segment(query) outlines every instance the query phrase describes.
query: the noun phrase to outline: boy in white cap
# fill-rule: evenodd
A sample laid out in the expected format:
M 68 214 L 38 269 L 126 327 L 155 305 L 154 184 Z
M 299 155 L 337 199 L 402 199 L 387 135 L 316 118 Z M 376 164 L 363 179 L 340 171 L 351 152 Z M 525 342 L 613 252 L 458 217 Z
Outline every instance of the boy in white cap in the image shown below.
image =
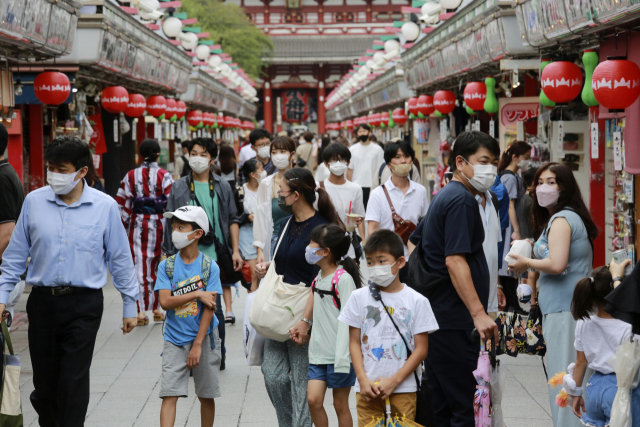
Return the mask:
M 201 403 L 201 418 L 202 426 L 213 426 L 215 411 L 214 398 L 221 397 L 218 379 L 221 359 L 221 344 L 218 333 L 218 320 L 214 315 L 216 308 L 216 295 L 222 292 L 219 267 L 211 258 L 198 250 L 198 241 L 209 233 L 209 222 L 206 212 L 199 206 L 184 206 L 172 212 L 163 213 L 165 218 L 171 219 L 173 245 L 179 250 L 179 254 L 173 255 L 160 263 L 155 290 L 159 292 L 160 305 L 166 312 L 166 321 L 164 331 L 163 363 L 160 396 L 162 400 L 160 427 L 172 427 L 175 421 L 177 401 L 179 397 L 187 397 L 190 370 L 192 371 L 195 384 L 195 391 Z

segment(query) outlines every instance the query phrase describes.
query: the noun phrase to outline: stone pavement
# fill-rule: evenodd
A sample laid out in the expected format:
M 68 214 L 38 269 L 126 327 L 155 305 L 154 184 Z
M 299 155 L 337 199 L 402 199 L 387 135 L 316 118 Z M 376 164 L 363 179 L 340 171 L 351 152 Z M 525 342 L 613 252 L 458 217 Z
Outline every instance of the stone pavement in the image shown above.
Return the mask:
M 162 325 L 151 322 L 148 326 L 138 327 L 130 334 L 123 336 L 121 330 L 122 303 L 120 295 L 110 283 L 105 289 L 105 311 L 97 339 L 91 373 L 91 394 L 86 427 L 145 427 L 158 426 L 161 401 L 158 397 L 161 373 Z M 277 427 L 276 415 L 266 392 L 260 368 L 246 366 L 241 333 L 246 292 L 242 288 L 233 305 L 239 323 L 227 327 L 227 369 L 221 372 L 222 397 L 216 400 L 216 427 Z M 501 360 L 507 371 L 507 384 L 504 396 L 503 406 L 507 427 L 552 427 L 545 378 L 539 358 L 521 356 L 516 359 L 502 356 Z M 17 307 L 12 336 L 15 350 L 20 354 L 22 361 L 21 385 L 25 426 L 37 426 L 37 416 L 28 399 L 33 387 L 31 365 L 27 340 L 28 321 L 24 312 L 28 296 L 25 292 Z M 178 401 L 176 426 L 200 426 L 199 403 L 194 394 L 193 381 L 190 382 L 190 397 Z M 338 426 L 329 392 L 324 403 L 332 426 Z M 353 392 L 350 399 L 353 416 L 356 421 L 355 397 Z

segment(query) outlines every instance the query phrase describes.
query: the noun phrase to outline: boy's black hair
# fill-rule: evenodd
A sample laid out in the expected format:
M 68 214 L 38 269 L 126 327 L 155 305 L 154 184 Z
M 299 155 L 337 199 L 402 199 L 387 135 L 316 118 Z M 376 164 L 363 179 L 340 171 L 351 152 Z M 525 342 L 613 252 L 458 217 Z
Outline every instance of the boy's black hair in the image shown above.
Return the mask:
M 314 134 L 311 132 L 305 132 L 303 135 L 303 139 L 307 142 L 312 142 L 313 138 L 314 138 Z
M 369 125 L 367 124 L 362 123 L 361 125 L 360 123 L 356 129 L 356 133 L 361 128 L 367 130 L 369 133 L 371 130 L 371 129 Z
M 191 146 L 192 142 L 191 140 L 186 140 L 181 142 L 181 147 L 183 148 L 187 148 L 188 152 L 192 151 L 191 150 Z
M 201 228 L 197 223 L 184 221 L 174 216 L 173 218 L 172 216 L 172 225 L 174 221 L 175 222 L 183 225 L 189 224 L 192 226 L 192 230 L 194 231 L 198 230 L 202 230 L 202 226 Z
M 8 145 L 9 137 L 8 132 L 5 126 L 1 123 L 0 124 L 0 156 L 4 155 L 6 151 Z
M 539 168 L 535 167 L 531 167 L 522 173 L 523 180 L 525 189 L 527 189 L 533 184 L 535 176 Z
M 271 135 L 270 134 L 266 129 L 260 128 L 259 129 L 255 129 L 250 132 L 249 139 L 250 144 L 255 146 L 256 142 L 261 139 L 266 138 L 271 139 Z
M 88 145 L 76 137 L 68 136 L 58 136 L 53 140 L 51 144 L 46 147 L 45 152 L 45 160 L 49 163 L 61 165 L 63 163 L 69 162 L 74 166 L 76 171 L 77 171 L 84 167 L 89 167 L 89 165 L 92 161 L 91 153 Z
M 488 134 L 476 131 L 470 132 L 462 132 L 457 138 L 454 143 L 450 158 L 450 166 L 452 171 L 457 170 L 456 165 L 456 160 L 459 155 L 468 160 L 470 156 L 476 153 L 480 148 L 484 147 L 498 159 L 500 156 L 500 148 L 498 142 Z
M 388 253 L 396 259 L 404 256 L 404 245 L 401 238 L 393 231 L 385 229 L 378 229 L 367 238 L 364 248 L 365 255 L 375 252 L 381 252 Z
M 391 163 L 391 160 L 396 157 L 398 150 L 401 150 L 405 155 L 409 155 L 413 161 L 415 157 L 415 151 L 409 143 L 403 140 L 389 143 L 384 147 L 384 159 L 387 164 Z
M 160 147 L 158 142 L 154 139 L 146 139 L 140 144 L 139 151 L 141 156 L 145 161 L 152 162 L 156 161 L 160 154 Z
M 349 149 L 345 145 L 338 143 L 330 143 L 323 151 L 322 156 L 322 160 L 325 162 L 330 163 L 331 161 L 340 159 L 349 163 L 351 158 L 351 153 Z
M 194 138 L 190 146 L 190 151 L 192 150 L 194 145 L 198 145 L 203 148 L 206 152 L 210 154 L 212 159 L 216 158 L 218 154 L 218 146 L 212 138 Z

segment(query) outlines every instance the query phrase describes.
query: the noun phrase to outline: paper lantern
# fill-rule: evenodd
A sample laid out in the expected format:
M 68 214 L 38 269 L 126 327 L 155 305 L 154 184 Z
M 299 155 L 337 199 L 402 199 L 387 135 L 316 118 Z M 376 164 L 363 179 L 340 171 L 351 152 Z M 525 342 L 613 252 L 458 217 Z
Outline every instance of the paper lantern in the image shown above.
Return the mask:
M 167 103 L 165 98 L 162 96 L 155 95 L 157 96 L 152 96 L 147 99 L 147 113 L 153 117 L 157 118 L 161 116 L 165 113 L 167 107 Z
M 345 122 L 343 121 L 341 121 L 339 125 L 340 129 L 345 129 Z
M 380 112 L 380 117 L 381 127 L 387 127 L 389 124 L 390 117 L 388 112 L 382 112 L 381 114 Z
M 353 130 L 354 128 L 354 124 L 352 120 L 346 120 L 345 122 L 345 126 L 347 130 Z
M 455 9 L 459 7 L 462 2 L 462 0 L 439 0 L 439 2 L 445 10 L 446 9 Z
M 399 52 L 400 50 L 400 43 L 396 40 L 390 39 L 392 40 L 387 40 L 384 44 L 384 52 L 388 54 L 390 54 L 394 52 Z
M 211 127 L 214 122 L 215 124 L 215 119 L 211 116 L 213 116 L 211 113 L 207 112 L 203 112 L 202 115 L 202 123 L 205 128 L 207 128 Z
M 420 27 L 415 23 L 411 21 L 404 23 L 401 28 L 401 33 L 404 38 L 409 42 L 413 42 L 419 37 L 421 32 Z
M 640 69 L 634 62 L 623 59 L 611 59 L 600 63 L 595 69 L 593 73 L 592 83 L 594 96 L 601 106 L 606 108 L 613 112 L 620 112 L 632 105 L 640 94 Z
M 480 111 L 484 109 L 484 105 L 486 97 L 487 89 L 485 83 L 481 82 L 471 82 L 466 85 L 464 92 L 464 100 L 467 106 L 474 111 Z
M 381 114 L 379 113 L 374 113 L 373 116 L 373 126 L 376 127 L 380 127 L 381 123 L 382 123 Z
M 183 101 L 179 100 L 177 101 L 176 102 L 176 116 L 177 120 L 181 119 L 186 115 L 187 109 L 186 105 Z
M 118 114 L 125 111 L 127 109 L 129 101 L 129 95 L 127 91 L 124 87 L 120 86 L 112 86 L 105 88 L 102 92 L 101 99 L 101 103 L 104 108 L 109 112 L 113 114 Z
M 454 110 L 455 106 L 455 96 L 452 92 L 448 91 L 440 90 L 435 93 L 433 102 L 435 109 L 443 115 L 448 115 Z
M 191 50 L 195 48 L 198 44 L 198 39 L 199 41 L 197 34 L 192 32 L 184 32 L 181 38 L 181 44 L 184 50 Z
M 129 94 L 129 101 L 127 107 L 124 112 L 126 116 L 133 117 L 138 117 L 142 116 L 146 107 L 146 101 L 143 95 L 139 94 Z
M 46 71 L 37 75 L 34 81 L 34 91 L 38 100 L 47 105 L 60 105 L 68 99 L 71 92 L 70 82 L 68 77 L 63 73 L 55 71 Z
M 367 124 L 372 127 L 375 127 L 374 122 L 375 124 L 374 116 L 373 114 L 369 114 L 367 117 Z
M 391 128 L 395 127 L 395 123 L 393 119 L 393 113 L 390 109 L 387 114 L 389 115 L 389 122 L 387 126 L 390 128 Z
M 551 101 L 546 95 L 544 92 L 544 89 L 541 89 L 539 97 L 540 98 L 540 102 L 545 108 L 550 109 L 555 107 L 555 102 Z M 547 59 L 543 58 L 542 60 L 541 58 L 541 73 L 543 72 L 547 65 L 548 65 L 553 62 L 552 61 L 551 59 Z
M 545 94 L 549 99 L 557 104 L 567 104 L 575 99 L 580 93 L 582 89 L 582 74 L 580 68 L 572 62 L 568 61 L 553 62 L 547 65 L 542 72 L 541 79 L 541 85 Z
M 587 82 L 584 86 L 582 92 L 581 96 L 582 100 L 586 105 L 590 107 L 594 107 L 599 105 L 596 99 L 593 91 L 594 85 L 588 83 L 592 81 L 593 73 L 598 64 L 599 60 L 599 56 L 593 49 L 589 49 L 584 52 L 582 59 L 584 65 L 585 71 L 585 82 Z
M 398 108 L 394 110 L 393 109 L 392 117 L 393 121 L 398 125 L 402 125 L 407 122 L 408 118 L 403 108 Z
M 189 125 L 195 127 L 199 125 L 203 122 L 203 116 L 201 111 L 197 110 L 190 110 L 186 115 L 187 121 Z
M 417 106 L 418 102 L 418 98 L 414 97 L 413 97 L 408 100 L 407 104 L 408 106 L 408 110 L 410 114 L 411 118 L 413 118 L 418 115 L 418 108 Z
M 466 107 L 466 111 L 470 116 L 474 116 L 477 115 L 477 112 L 472 109 L 472 108 L 467 105 Z
M 177 117 L 176 118 L 177 112 L 177 103 L 174 99 L 170 98 L 166 98 L 166 102 L 167 106 L 165 112 L 165 117 L 171 121 L 175 121 Z
M 226 124 L 225 121 L 225 117 L 221 112 L 217 117 L 217 124 L 219 128 L 225 128 Z
M 162 29 L 165 35 L 170 38 L 175 38 L 179 36 L 182 32 L 182 26 L 183 28 L 182 22 L 179 18 L 170 16 L 163 20 Z
M 195 48 L 196 57 L 200 60 L 203 61 L 207 61 L 211 54 L 211 49 L 208 45 L 200 44 Z
M 216 68 L 220 67 L 223 62 L 221 57 L 217 55 L 213 55 L 209 57 L 208 62 L 209 64 L 212 68 Z
M 495 94 L 495 88 L 496 82 L 493 77 L 485 77 L 486 94 L 486 98 L 484 102 L 484 110 L 488 113 L 492 115 L 498 112 L 499 106 L 497 98 Z
M 421 95 L 418 99 L 417 105 L 418 113 L 418 118 L 424 118 L 432 114 L 435 110 L 434 102 L 433 101 L 433 97 L 429 95 Z

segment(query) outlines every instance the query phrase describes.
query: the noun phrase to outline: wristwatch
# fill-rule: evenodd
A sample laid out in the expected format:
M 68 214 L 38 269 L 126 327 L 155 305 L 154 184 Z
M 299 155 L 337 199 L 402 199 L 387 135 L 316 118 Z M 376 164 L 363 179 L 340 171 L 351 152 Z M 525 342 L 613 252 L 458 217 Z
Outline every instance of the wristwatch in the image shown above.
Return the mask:
M 619 281 L 621 282 L 623 279 L 623 277 L 617 276 L 612 279 L 612 283 L 616 283 L 614 282 Z
M 303 317 L 301 320 L 309 325 L 309 327 L 312 327 L 313 323 L 312 321 Z

